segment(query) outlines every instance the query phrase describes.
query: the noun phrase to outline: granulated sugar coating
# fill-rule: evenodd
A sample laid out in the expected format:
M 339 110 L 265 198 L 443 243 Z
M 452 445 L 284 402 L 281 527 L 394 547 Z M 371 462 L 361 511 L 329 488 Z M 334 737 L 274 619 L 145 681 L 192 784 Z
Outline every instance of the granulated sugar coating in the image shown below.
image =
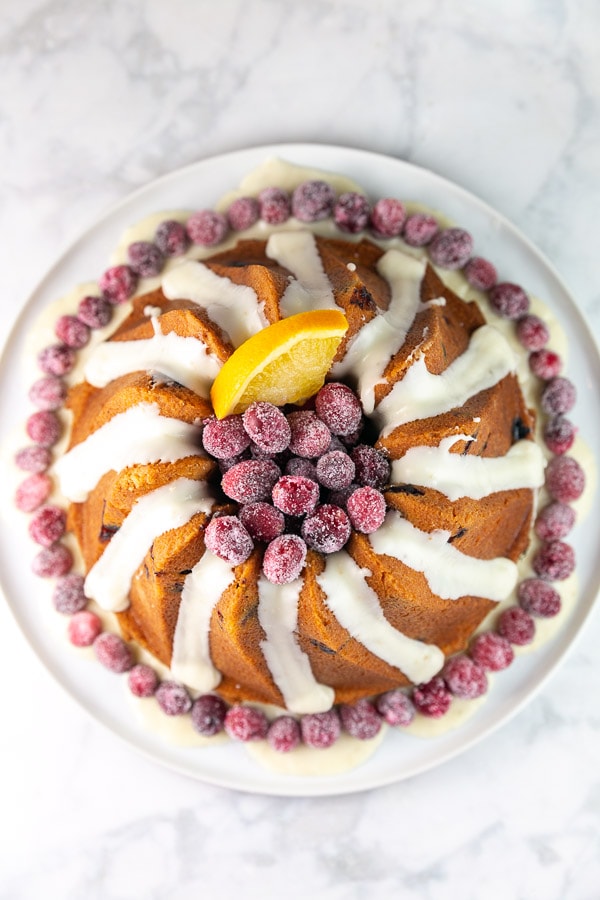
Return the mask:
M 219 420 L 215 417 L 210 417 L 205 421 L 202 436 L 202 443 L 205 449 L 209 454 L 218 459 L 226 459 L 236 457 L 251 444 L 251 439 L 244 427 L 241 415 L 231 415 Z
M 265 551 L 263 561 L 263 571 L 266 578 L 274 584 L 287 584 L 297 579 L 300 575 L 306 559 L 307 549 L 305 541 L 299 536 L 292 534 L 282 534 L 269 543 Z
M 259 210 L 260 216 L 267 224 L 272 225 L 281 224 L 289 219 L 291 212 L 291 199 L 289 194 L 285 191 L 276 187 L 269 187 L 262 190 L 258 196 Z
M 104 298 L 110 303 L 114 305 L 118 305 L 123 303 L 133 296 L 136 290 L 138 283 L 138 277 L 136 273 L 129 265 L 119 265 L 110 268 L 103 273 L 100 278 L 98 284 Z
M 514 659 L 514 651 L 508 639 L 494 632 L 486 632 L 477 636 L 473 641 L 470 648 L 470 655 L 479 666 L 490 671 L 500 671 L 508 667 Z
M 343 729 L 352 737 L 362 740 L 368 740 L 374 738 L 381 729 L 382 721 L 376 707 L 370 700 L 364 698 L 351 705 L 341 703 L 339 711 Z
M 274 454 L 281 452 L 288 447 L 291 437 L 291 430 L 289 422 L 283 412 L 276 406 L 270 403 L 262 401 L 258 401 L 250 405 L 242 416 L 243 427 L 254 443 L 264 451 Z
M 328 449 L 331 439 L 331 433 L 326 424 L 311 410 L 302 410 L 288 414 L 288 420 L 291 430 L 291 435 L 289 446 L 291 452 L 301 457 L 314 458 L 321 456 Z
M 248 229 L 258 220 L 260 213 L 259 203 L 254 197 L 240 197 L 233 201 L 228 210 L 227 215 L 228 223 L 231 229 L 235 231 L 242 231 Z
M 341 727 L 340 719 L 338 713 L 334 708 L 326 712 L 304 715 L 301 720 L 301 733 L 303 741 L 307 746 L 313 747 L 319 749 L 325 749 L 331 746 L 336 742 L 340 735 Z
M 344 384 L 332 382 L 323 386 L 317 394 L 315 400 L 315 407 L 317 415 L 325 423 L 332 434 L 340 436 L 350 435 L 360 426 L 362 418 L 362 410 L 360 402 L 354 392 Z
M 546 618 L 555 616 L 561 610 L 561 599 L 557 591 L 546 581 L 534 578 L 530 578 L 520 583 L 518 587 L 518 597 L 520 605 L 525 611 L 533 615 Z
M 463 655 L 451 657 L 447 662 L 443 671 L 443 677 L 449 689 L 453 695 L 463 699 L 474 699 L 484 694 L 487 690 L 487 679 L 484 669 L 477 664 L 473 659 Z
M 546 541 L 559 539 L 565 537 L 571 530 L 575 524 L 576 514 L 572 507 L 566 504 L 557 501 L 549 504 L 541 510 L 536 519 L 534 529 L 537 536 Z
M 376 700 L 376 706 L 377 710 L 384 720 L 390 725 L 395 727 L 400 726 L 406 727 L 413 721 L 416 711 L 413 703 L 409 696 L 402 691 L 397 689 L 383 693 Z
M 413 701 L 417 710 L 422 714 L 431 718 L 440 718 L 449 710 L 452 701 L 452 697 L 445 684 L 444 680 L 441 677 L 437 676 L 426 684 L 420 685 L 413 691 Z
M 187 222 L 186 226 L 188 235 L 192 243 L 204 246 L 213 246 L 221 242 L 229 231 L 227 219 L 219 213 L 209 210 L 202 210 L 191 215 Z
M 385 237 L 394 237 L 400 235 L 403 226 L 406 219 L 406 211 L 402 202 L 394 198 L 382 198 L 375 203 L 371 213 L 371 227 L 376 234 Z
M 531 643 L 534 637 L 535 631 L 535 624 L 531 616 L 524 610 L 518 607 L 510 607 L 502 612 L 498 621 L 497 628 L 498 633 L 512 644 L 519 646 L 523 646 Z
M 473 239 L 467 231 L 459 228 L 449 228 L 435 235 L 429 247 L 429 255 L 434 264 L 444 268 L 453 270 L 461 268 L 471 257 L 473 246 Z
M 188 713 L 192 707 L 192 700 L 186 689 L 183 685 L 173 681 L 163 681 L 158 687 L 155 693 L 156 699 L 160 707 L 165 714 L 171 716 L 176 716 Z
M 232 466 L 222 477 L 222 489 L 228 497 L 240 503 L 248 503 L 270 499 L 273 487 L 281 475 L 281 471 L 275 463 L 268 459 L 260 459 L 256 460 L 245 460 Z
M 529 299 L 523 288 L 518 285 L 504 282 L 496 285 L 491 288 L 488 295 L 491 304 L 494 310 L 500 315 L 509 319 L 515 320 L 526 314 L 529 308 Z
M 254 546 L 252 539 L 239 518 L 235 516 L 220 516 L 211 520 L 206 528 L 204 537 L 206 546 L 211 552 L 222 559 L 235 565 L 243 563 L 250 555 Z

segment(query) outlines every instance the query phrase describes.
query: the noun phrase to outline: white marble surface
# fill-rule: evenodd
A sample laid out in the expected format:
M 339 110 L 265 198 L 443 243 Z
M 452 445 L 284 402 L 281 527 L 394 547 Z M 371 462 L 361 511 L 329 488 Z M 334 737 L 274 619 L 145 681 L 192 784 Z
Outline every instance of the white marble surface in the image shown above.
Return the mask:
M 400 3 L 395 0 L 307 0 L 147 0 L 1 0 L 0 9 L 0 225 L 2 253 L 2 332 L 6 331 L 28 294 L 60 250 L 113 201 L 169 169 L 218 152 L 275 141 L 318 141 L 372 149 L 425 165 L 473 191 L 510 217 L 554 261 L 592 325 L 600 329 L 598 266 L 600 190 L 600 8 L 595 0 L 508 0 Z M 4 607 L 0 606 L 3 714 L 0 735 L 0 899 L 110 900 L 207 897 L 368 898 L 417 898 L 591 900 L 600 896 L 600 617 L 596 613 L 568 658 L 536 699 L 503 729 L 459 758 L 410 781 L 362 794 L 332 799 L 282 799 L 238 794 L 187 780 L 139 757 L 83 713 L 46 674 Z

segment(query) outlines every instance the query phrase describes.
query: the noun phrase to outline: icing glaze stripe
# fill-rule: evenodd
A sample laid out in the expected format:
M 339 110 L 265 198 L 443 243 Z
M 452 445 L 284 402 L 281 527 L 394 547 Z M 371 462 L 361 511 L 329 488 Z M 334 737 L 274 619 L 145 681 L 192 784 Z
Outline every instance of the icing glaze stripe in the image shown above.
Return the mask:
M 298 579 L 288 584 L 275 585 L 261 576 L 258 582 L 259 599 L 258 618 L 267 638 L 261 642 L 261 648 L 266 662 L 275 683 L 281 692 L 287 708 L 295 714 L 323 712 L 331 708 L 334 702 L 334 690 L 330 687 L 317 682 L 312 672 L 308 658 L 299 646 L 295 633 L 297 625 L 298 602 L 303 580 Z
M 310 231 L 298 231 L 277 233 L 270 236 L 266 246 L 266 255 L 291 272 L 293 276 L 280 301 L 280 313 L 285 317 L 312 309 L 337 308 L 330 282 L 325 273 L 314 236 Z
M 210 513 L 212 501 L 204 484 L 186 478 L 182 478 L 157 489 L 139 499 L 119 529 L 109 542 L 102 555 L 89 572 L 85 581 L 85 595 L 96 601 L 102 608 L 116 612 L 125 610 L 129 604 L 128 597 L 133 576 L 143 560 L 145 555 L 157 537 L 175 528 L 183 526 L 198 512 Z
M 467 350 L 439 375 L 432 374 L 427 370 L 424 357 L 420 357 L 409 369 L 402 380 L 396 383 L 389 394 L 383 398 L 373 413 L 384 436 L 400 425 L 419 419 L 424 419 L 441 414 L 461 405 L 481 391 L 493 386 L 515 368 L 515 358 L 509 343 L 497 329 L 489 325 L 483 325 L 473 333 Z
M 438 647 L 408 637 L 395 629 L 385 618 L 376 594 L 365 581 L 365 576 L 371 574 L 368 569 L 360 568 L 348 554 L 340 552 L 327 556 L 324 571 L 316 578 L 325 595 L 325 602 L 342 626 L 369 651 L 379 658 L 403 672 L 411 681 L 418 684 L 429 681 L 443 666 L 445 656 Z
M 59 480 L 61 491 L 71 502 L 83 502 L 104 474 L 112 470 L 119 471 L 130 466 L 155 462 L 171 462 L 193 455 L 204 455 L 200 445 L 200 431 L 198 427 L 173 418 L 161 416 L 159 406 L 154 403 L 140 403 L 115 416 L 60 458 L 53 468 Z
M 429 533 L 421 531 L 415 527 L 395 510 L 390 510 L 381 528 L 369 536 L 369 541 L 375 553 L 390 556 L 399 560 L 412 569 L 423 573 L 433 593 L 444 599 L 457 599 L 464 596 L 477 596 L 500 602 L 510 594 L 517 582 L 517 567 L 512 561 L 502 557 L 486 560 L 466 555 L 449 543 L 450 532 L 440 530 Z
M 479 500 L 495 492 L 540 487 L 544 482 L 545 459 L 541 450 L 533 441 L 523 440 L 515 443 L 503 457 L 485 457 L 465 455 L 449 452 L 454 443 L 464 440 L 472 440 L 472 436 L 454 435 L 442 440 L 437 447 L 421 446 L 410 448 L 403 457 L 392 462 L 392 482 L 411 484 L 432 488 L 442 493 L 452 501 L 465 497 Z
M 221 675 L 212 662 L 210 654 L 209 634 L 211 614 L 216 604 L 224 592 L 234 580 L 235 576 L 233 566 L 206 550 L 200 560 L 185 578 L 173 641 L 172 658 L 170 667 L 174 676 L 190 687 L 200 691 L 211 691 L 220 683 Z

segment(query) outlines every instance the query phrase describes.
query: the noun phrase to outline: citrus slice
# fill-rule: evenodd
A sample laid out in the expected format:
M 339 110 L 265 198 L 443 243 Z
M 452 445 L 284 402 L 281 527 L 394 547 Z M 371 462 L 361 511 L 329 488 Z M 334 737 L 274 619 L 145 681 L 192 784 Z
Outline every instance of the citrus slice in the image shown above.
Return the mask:
M 245 411 L 254 401 L 261 400 L 280 406 L 289 403 L 301 403 L 313 395 L 321 388 L 339 345 L 348 327 L 347 319 L 341 311 L 332 309 L 308 311 L 285 318 L 261 330 L 238 347 L 221 368 L 212 386 L 210 394 L 216 418 Z

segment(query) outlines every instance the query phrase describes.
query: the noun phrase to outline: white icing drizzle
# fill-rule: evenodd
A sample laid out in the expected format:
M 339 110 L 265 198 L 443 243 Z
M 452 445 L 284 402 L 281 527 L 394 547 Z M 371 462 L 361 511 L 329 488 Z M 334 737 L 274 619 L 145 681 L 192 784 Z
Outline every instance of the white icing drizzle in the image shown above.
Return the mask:
M 295 633 L 297 625 L 298 603 L 302 582 L 300 578 L 288 584 L 274 585 L 261 576 L 258 582 L 259 599 L 258 618 L 267 638 L 260 643 L 263 655 L 276 685 L 282 693 L 287 709 L 296 714 L 322 712 L 330 709 L 334 701 L 334 690 L 330 687 L 317 682 L 312 672 L 308 658 L 299 646 Z
M 280 313 L 285 317 L 311 309 L 337 308 L 331 285 L 323 267 L 314 236 L 310 231 L 298 231 L 277 233 L 270 236 L 266 246 L 266 255 L 291 272 L 295 278 L 289 284 L 280 301 Z
M 175 677 L 190 687 L 200 691 L 212 691 L 221 681 L 221 674 L 214 666 L 211 659 L 209 638 L 211 614 L 217 602 L 235 578 L 233 566 L 206 550 L 200 560 L 185 578 L 174 636 L 170 669 Z
M 449 543 L 450 532 L 439 530 L 428 533 L 416 528 L 395 510 L 389 510 L 381 528 L 369 536 L 369 541 L 375 553 L 396 558 L 412 569 L 423 573 L 433 593 L 444 599 L 457 599 L 464 596 L 478 596 L 497 602 L 505 599 L 515 586 L 517 579 L 517 566 L 510 560 L 502 557 L 486 560 L 466 555 Z
M 157 318 L 151 317 L 155 332 L 153 338 L 131 341 L 109 341 L 98 345 L 89 356 L 84 371 L 86 380 L 95 387 L 103 387 L 116 378 L 138 371 L 154 371 L 185 386 L 204 398 L 208 398 L 210 387 L 222 365 L 219 359 L 210 352 L 202 340 L 195 337 L 183 337 L 173 332 L 162 334 L 157 328 Z
M 198 512 L 210 513 L 212 502 L 205 484 L 184 478 L 180 478 L 151 492 L 138 500 L 118 531 L 113 536 L 102 555 L 89 572 L 85 581 L 85 595 L 96 601 L 102 608 L 116 612 L 125 610 L 129 604 L 128 597 L 132 578 L 147 552 L 157 537 L 188 522 Z
M 161 416 L 159 406 L 154 403 L 140 403 L 118 414 L 57 460 L 53 470 L 58 477 L 62 493 L 72 502 L 84 502 L 103 474 L 112 470 L 119 471 L 130 466 L 155 462 L 172 462 L 193 455 L 204 455 L 200 445 L 200 431 L 198 427 L 173 418 Z
M 430 487 L 442 493 L 452 501 L 465 497 L 479 500 L 498 491 L 540 487 L 544 482 L 545 458 L 539 446 L 532 441 L 522 440 L 511 446 L 504 457 L 485 457 L 451 453 L 450 449 L 457 441 L 471 441 L 474 437 L 467 435 L 452 435 L 442 440 L 438 447 L 420 446 L 410 448 L 402 458 L 392 463 L 392 482 Z
M 370 573 L 368 569 L 360 568 L 346 552 L 338 552 L 327 557 L 324 571 L 316 578 L 325 595 L 325 602 L 343 627 L 370 652 L 401 671 L 414 683 L 427 682 L 443 667 L 444 655 L 438 647 L 406 636 L 392 626 L 384 616 L 377 595 L 364 579 Z
M 248 286 L 235 284 L 229 278 L 218 275 L 200 261 L 187 260 L 174 267 L 164 275 L 161 286 L 164 294 L 169 300 L 182 299 L 191 300 L 204 308 L 211 319 L 227 333 L 235 348 L 269 324 L 264 312 L 264 302 L 259 300 L 254 290 Z
M 420 288 L 425 270 L 425 263 L 395 249 L 391 249 L 382 256 L 377 265 L 378 271 L 388 281 L 391 291 L 390 305 L 385 312 L 377 315 L 362 327 L 349 346 L 343 359 L 333 367 L 332 374 L 336 379 L 351 374 L 357 379 L 357 386 L 363 409 L 366 414 L 372 413 L 375 405 L 375 386 L 384 382 L 383 373 L 390 360 L 402 345 L 418 310 L 420 301 Z
M 396 427 L 405 423 L 438 415 L 463 404 L 474 395 L 496 384 L 516 367 L 513 351 L 507 341 L 499 331 L 490 325 L 483 325 L 474 332 L 466 351 L 439 375 L 432 374 L 427 370 L 424 356 L 420 357 L 406 373 L 403 379 L 395 384 L 390 393 L 381 400 L 374 414 L 383 436 L 387 435 Z

